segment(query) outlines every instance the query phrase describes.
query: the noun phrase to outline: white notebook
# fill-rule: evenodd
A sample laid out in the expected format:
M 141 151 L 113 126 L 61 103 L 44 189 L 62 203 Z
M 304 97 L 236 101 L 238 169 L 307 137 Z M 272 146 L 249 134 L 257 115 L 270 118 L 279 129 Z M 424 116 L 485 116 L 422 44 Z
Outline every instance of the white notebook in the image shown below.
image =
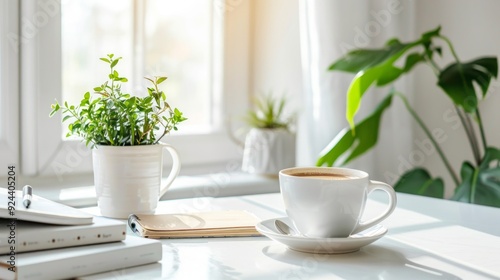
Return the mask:
M 32 202 L 29 208 L 25 208 L 22 202 L 22 191 L 16 191 L 16 196 L 15 201 L 10 199 L 6 188 L 0 188 L 0 218 L 10 219 L 14 218 L 20 220 L 30 221 L 44 223 L 67 225 L 74 225 L 91 224 L 93 220 L 93 216 L 90 214 L 69 206 L 43 198 L 33 194 Z M 15 210 L 9 209 L 9 206 L 14 206 Z
M 93 218 L 94 223 L 87 225 L 59 225 L 47 224 L 9 219 L 0 219 L 0 254 L 7 254 L 13 251 L 18 253 L 25 252 L 85 245 L 118 241 L 125 239 L 126 231 L 126 225 L 124 222 L 97 216 Z M 14 234 L 11 233 L 11 227 L 16 230 Z M 15 237 L 15 241 L 11 240 Z
M 10 262 L 12 258 L 8 255 L 0 256 L 0 279 L 27 279 L 25 280 L 62 279 L 72 278 L 151 263 L 159 261 L 162 257 L 162 245 L 160 241 L 132 236 L 127 236 L 124 241 L 68 248 L 48 250 L 33 252 L 16 254 L 14 260 L 14 268 Z

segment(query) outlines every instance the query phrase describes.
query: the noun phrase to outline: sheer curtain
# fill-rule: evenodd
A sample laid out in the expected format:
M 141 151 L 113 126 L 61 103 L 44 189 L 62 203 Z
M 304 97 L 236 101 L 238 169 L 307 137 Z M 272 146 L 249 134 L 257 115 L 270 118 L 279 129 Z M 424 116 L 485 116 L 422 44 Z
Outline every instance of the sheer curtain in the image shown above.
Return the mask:
M 346 73 L 326 71 L 330 64 L 350 50 L 356 48 L 369 48 L 380 47 L 390 38 L 397 37 L 404 41 L 414 39 L 416 35 L 414 31 L 414 3 L 410 0 L 376 0 L 370 1 L 358 0 L 354 1 L 334 0 L 299 0 L 301 53 L 304 88 L 301 101 L 303 105 L 298 127 L 298 147 L 297 161 L 298 165 L 314 165 L 320 153 L 341 129 L 348 125 L 345 119 L 345 95 L 353 75 Z M 373 174 L 372 178 L 392 183 L 404 170 L 404 158 L 412 148 L 413 123 L 399 99 L 394 99 L 391 107 L 384 115 L 379 135 L 379 140 L 374 150 L 356 160 L 348 166 L 365 170 Z M 357 116 L 358 120 L 370 113 L 389 91 L 389 87 L 373 89 L 366 93 Z M 395 84 L 397 89 L 407 94 L 408 98 L 412 97 L 411 76 L 406 76 Z

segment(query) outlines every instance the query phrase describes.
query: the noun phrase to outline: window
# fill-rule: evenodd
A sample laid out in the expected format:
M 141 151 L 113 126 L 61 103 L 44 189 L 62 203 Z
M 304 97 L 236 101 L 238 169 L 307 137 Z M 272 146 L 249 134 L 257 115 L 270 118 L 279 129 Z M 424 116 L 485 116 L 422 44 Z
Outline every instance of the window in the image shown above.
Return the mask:
M 180 128 L 180 132 L 168 136 L 165 140 L 177 148 L 181 157 L 184 173 L 194 172 L 208 166 L 210 171 L 216 166 L 223 168 L 229 163 L 240 158 L 240 152 L 226 134 L 224 119 L 228 116 L 238 116 L 247 108 L 248 82 L 249 3 L 243 2 L 228 14 L 219 1 L 191 0 L 187 1 L 143 0 L 92 1 L 86 0 L 57 1 L 53 0 L 21 1 L 21 36 L 28 38 L 21 46 L 21 84 L 23 104 L 21 123 L 23 172 L 28 175 L 56 176 L 61 180 L 76 173 L 86 173 L 92 171 L 91 152 L 79 141 L 63 139 L 63 127 L 58 118 L 48 118 L 51 103 L 55 100 L 79 100 L 79 95 L 102 83 L 106 66 L 97 59 L 112 51 L 125 58 L 119 64 L 120 73 L 129 77 L 129 91 L 143 90 L 145 84 L 144 75 L 165 75 L 169 77 L 163 88 L 174 105 L 182 110 L 189 119 Z M 26 25 L 35 26 L 34 31 L 29 29 Z
M 17 21 L 18 7 L 16 1 L 0 0 L 0 15 L 1 19 L 0 30 L 0 156 L 0 177 L 6 176 L 6 169 L 2 169 L 10 164 L 18 165 L 18 134 L 19 116 L 17 108 L 18 104 L 18 88 L 17 84 L 18 72 L 18 48 L 17 41 L 18 28 Z
M 122 76 L 128 77 L 129 82 L 125 84 L 124 90 L 137 95 L 146 94 L 146 86 L 150 86 L 143 76 L 166 76 L 170 78 L 162 86 L 167 93 L 169 102 L 180 108 L 190 121 L 183 123 L 179 132 L 184 133 L 211 129 L 213 119 L 211 112 L 212 89 L 210 80 L 212 67 L 210 58 L 211 48 L 210 40 L 212 27 L 210 2 L 205 0 L 168 1 L 162 0 L 143 0 L 82 1 L 66 0 L 61 2 L 62 30 L 61 36 L 62 50 L 62 85 L 63 99 L 73 104 L 77 104 L 84 92 L 106 81 L 108 66 L 98 59 L 112 53 L 125 58 L 120 61 L 118 69 Z M 82 42 L 96 42 L 83 45 Z

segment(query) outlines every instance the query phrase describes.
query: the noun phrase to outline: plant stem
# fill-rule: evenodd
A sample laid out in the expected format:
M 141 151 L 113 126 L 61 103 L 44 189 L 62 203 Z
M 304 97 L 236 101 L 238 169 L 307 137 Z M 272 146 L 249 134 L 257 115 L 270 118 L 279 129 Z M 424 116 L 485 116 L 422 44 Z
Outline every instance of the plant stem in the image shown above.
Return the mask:
M 163 133 L 154 143 L 155 144 L 159 143 L 162 138 L 169 132 L 166 127 Z
M 478 142 L 477 139 L 476 133 L 473 127 L 470 115 L 465 113 L 467 123 L 468 123 L 470 133 L 471 131 L 471 136 L 474 142 L 474 146 L 476 151 L 477 156 L 476 161 L 478 166 L 480 165 L 481 161 L 481 155 Z
M 470 116 L 467 114 L 462 112 L 458 106 L 454 106 L 459 116 L 472 149 L 475 160 L 478 165 L 480 164 L 481 160 L 480 152 L 479 147 L 475 133 L 474 129 L 470 120 Z M 445 41 L 449 48 L 453 56 L 457 63 L 460 63 L 460 60 L 450 40 L 446 36 L 440 35 L 438 37 Z M 483 144 L 486 150 L 486 143 L 484 133 L 484 131 L 478 110 L 478 108 L 476 108 Z M 428 61 L 434 70 L 438 69 L 436 63 L 430 58 Z M 433 71 L 437 74 L 435 75 L 439 77 L 440 72 Z M 462 80 L 464 80 L 463 73 L 462 75 Z
M 411 107 L 408 101 L 404 95 L 398 92 L 395 92 L 396 95 L 401 98 L 405 106 L 409 112 L 415 120 L 423 130 L 432 143 L 436 149 L 442 160 L 444 164 L 451 176 L 457 187 L 459 184 L 458 176 L 456 175 L 451 166 L 451 165 L 441 149 L 439 145 L 432 135 L 430 131 L 426 126 L 419 116 L 417 114 Z
M 455 106 L 456 111 L 460 119 L 466 133 L 468 139 L 471 146 L 475 161 L 479 166 L 480 160 L 480 154 L 478 146 L 474 132 L 469 116 L 464 113 L 458 106 Z
M 470 192 L 469 201 L 470 203 L 475 204 L 475 199 L 477 186 L 479 173 L 479 168 L 475 168 L 473 175 L 471 188 Z
M 85 121 L 81 118 L 80 117 L 76 111 L 69 109 L 71 108 L 65 107 L 65 109 L 69 112 L 70 112 L 71 115 L 83 124 L 84 122 Z M 95 145 L 97 145 L 97 143 L 92 139 L 89 141 L 91 142 Z M 79 136 L 81 136 L 80 134 Z
M 460 61 L 456 52 L 450 40 L 446 36 L 440 35 L 438 37 L 445 41 L 449 47 L 451 52 L 453 56 L 457 62 L 461 62 Z
M 439 76 L 441 70 L 440 69 L 433 59 L 429 57 L 426 56 L 426 60 L 433 70 L 436 76 Z
M 479 125 L 482 142 L 485 152 L 487 148 L 487 145 L 485 133 L 483 124 L 479 110 L 479 108 L 477 108 L 476 111 L 477 120 Z

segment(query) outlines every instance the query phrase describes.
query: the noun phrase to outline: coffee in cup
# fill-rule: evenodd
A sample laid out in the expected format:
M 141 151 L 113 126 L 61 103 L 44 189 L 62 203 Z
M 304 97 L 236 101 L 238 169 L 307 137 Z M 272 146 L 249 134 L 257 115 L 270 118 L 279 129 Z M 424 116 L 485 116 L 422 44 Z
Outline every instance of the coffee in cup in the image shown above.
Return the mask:
M 317 173 L 298 173 L 298 174 L 291 175 L 293 176 L 302 177 L 319 179 L 330 180 L 344 180 L 353 179 L 357 177 L 340 174 Z
M 384 183 L 370 180 L 367 173 L 359 170 L 344 168 L 322 167 L 294 167 L 279 171 L 280 190 L 284 201 L 286 212 L 297 230 L 303 235 L 308 237 L 323 238 L 346 237 L 364 230 L 377 224 L 388 217 L 396 207 L 396 194 L 392 187 Z M 389 207 L 380 215 L 367 221 L 360 220 L 363 214 L 368 194 L 375 190 L 383 190 L 389 195 Z

